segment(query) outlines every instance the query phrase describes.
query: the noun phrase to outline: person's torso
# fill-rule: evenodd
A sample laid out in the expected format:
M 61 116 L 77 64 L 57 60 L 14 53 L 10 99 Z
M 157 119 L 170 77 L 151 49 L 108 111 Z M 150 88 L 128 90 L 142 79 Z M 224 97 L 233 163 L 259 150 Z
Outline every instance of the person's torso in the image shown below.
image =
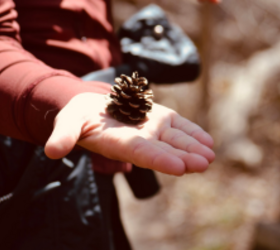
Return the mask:
M 18 13 L 18 21 L 20 25 L 20 32 L 23 46 L 41 60 L 52 67 L 67 70 L 76 75 L 81 76 L 89 72 L 100 69 L 119 64 L 121 59 L 119 45 L 118 41 L 114 33 L 112 24 L 110 0 L 15 0 L 16 6 Z

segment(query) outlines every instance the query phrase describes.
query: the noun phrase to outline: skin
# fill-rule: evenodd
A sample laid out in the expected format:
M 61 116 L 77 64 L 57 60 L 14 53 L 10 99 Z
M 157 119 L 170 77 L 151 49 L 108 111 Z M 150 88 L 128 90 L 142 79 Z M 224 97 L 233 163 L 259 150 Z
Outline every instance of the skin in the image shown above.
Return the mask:
M 205 171 L 216 156 L 212 150 L 213 140 L 210 135 L 197 125 L 182 117 L 174 111 L 163 106 L 154 103 L 152 111 L 148 113 L 146 121 L 139 125 L 135 126 L 130 126 L 115 120 L 107 113 L 106 109 L 108 102 L 104 95 L 92 93 L 84 93 L 76 96 L 60 111 L 56 117 L 53 131 L 45 146 L 45 152 L 47 156 L 53 159 L 58 159 L 64 157 L 73 149 L 76 144 L 84 148 L 102 155 L 108 158 L 120 161 L 133 163 L 138 166 L 155 170 L 164 173 L 172 175 L 180 176 L 186 173 L 201 172 Z
M 206 2 L 215 3 L 216 4 L 221 2 L 221 0 L 197 0 L 200 2 Z

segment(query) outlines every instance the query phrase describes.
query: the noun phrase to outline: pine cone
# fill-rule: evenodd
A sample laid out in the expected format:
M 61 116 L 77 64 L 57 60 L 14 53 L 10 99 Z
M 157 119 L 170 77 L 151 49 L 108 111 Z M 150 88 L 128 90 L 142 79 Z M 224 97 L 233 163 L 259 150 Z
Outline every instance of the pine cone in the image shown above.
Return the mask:
M 127 76 L 123 74 L 119 77 L 115 78 L 116 85 L 111 87 L 112 94 L 111 92 L 110 96 L 112 100 L 107 109 L 109 113 L 113 117 L 118 120 L 125 123 L 132 124 L 136 124 L 144 120 L 147 112 L 149 112 L 152 108 L 152 103 L 153 94 L 152 90 L 147 90 L 148 80 L 144 77 L 138 77 L 138 72 L 134 72 L 131 77 Z

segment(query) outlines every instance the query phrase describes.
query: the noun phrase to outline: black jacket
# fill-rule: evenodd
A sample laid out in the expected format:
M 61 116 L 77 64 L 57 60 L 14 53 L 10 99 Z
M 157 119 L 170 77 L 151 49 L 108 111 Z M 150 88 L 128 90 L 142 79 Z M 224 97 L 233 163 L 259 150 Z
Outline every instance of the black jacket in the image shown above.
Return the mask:
M 118 202 L 112 180 L 113 176 L 107 175 L 94 174 L 90 158 L 87 151 L 72 152 L 67 157 L 60 160 L 50 160 L 44 155 L 43 148 L 21 141 L 2 136 L 0 138 L 0 250 L 7 250 L 104 250 L 122 250 L 131 249 L 122 226 L 119 215 Z

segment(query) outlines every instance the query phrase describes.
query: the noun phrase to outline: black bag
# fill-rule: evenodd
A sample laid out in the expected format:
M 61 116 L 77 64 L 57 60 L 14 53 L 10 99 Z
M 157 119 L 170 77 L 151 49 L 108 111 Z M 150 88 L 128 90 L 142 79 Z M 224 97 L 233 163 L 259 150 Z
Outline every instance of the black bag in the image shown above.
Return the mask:
M 198 52 L 194 44 L 188 36 L 177 25 L 170 23 L 162 9 L 155 4 L 151 4 L 138 12 L 130 18 L 123 24 L 118 32 L 123 56 L 123 64 L 119 66 L 93 72 L 81 77 L 85 81 L 91 81 L 95 80 L 102 81 L 114 84 L 114 78 L 122 74 L 131 75 L 133 71 L 138 71 L 139 75 L 147 78 L 150 82 L 159 84 L 168 83 L 187 82 L 195 80 L 199 76 L 200 70 L 200 61 Z
M 92 170 L 91 158 L 88 151 L 73 151 L 64 158 L 55 161 L 47 158 L 42 147 L 33 145 L 29 143 L 0 135 L 0 250 L 29 250 L 40 249 L 44 250 L 55 249 L 110 250 L 113 244 L 117 249 L 131 250 L 129 243 L 125 235 L 118 213 L 114 212 L 114 222 L 111 218 L 111 200 L 116 200 L 114 189 L 108 181 L 103 184 L 104 188 L 99 190 L 96 177 Z M 116 225 L 117 236 L 122 240 L 122 245 L 117 248 L 116 234 L 112 231 L 111 224 Z
M 145 76 L 150 82 L 157 83 L 170 83 L 188 81 L 192 81 L 199 75 L 200 69 L 200 60 L 195 46 L 186 34 L 184 34 L 180 27 L 170 22 L 167 18 L 164 11 L 155 4 L 151 4 L 135 14 L 123 24 L 118 33 L 120 39 L 121 47 L 124 57 L 124 63 L 130 65 L 132 71 L 137 70 L 141 76 Z

